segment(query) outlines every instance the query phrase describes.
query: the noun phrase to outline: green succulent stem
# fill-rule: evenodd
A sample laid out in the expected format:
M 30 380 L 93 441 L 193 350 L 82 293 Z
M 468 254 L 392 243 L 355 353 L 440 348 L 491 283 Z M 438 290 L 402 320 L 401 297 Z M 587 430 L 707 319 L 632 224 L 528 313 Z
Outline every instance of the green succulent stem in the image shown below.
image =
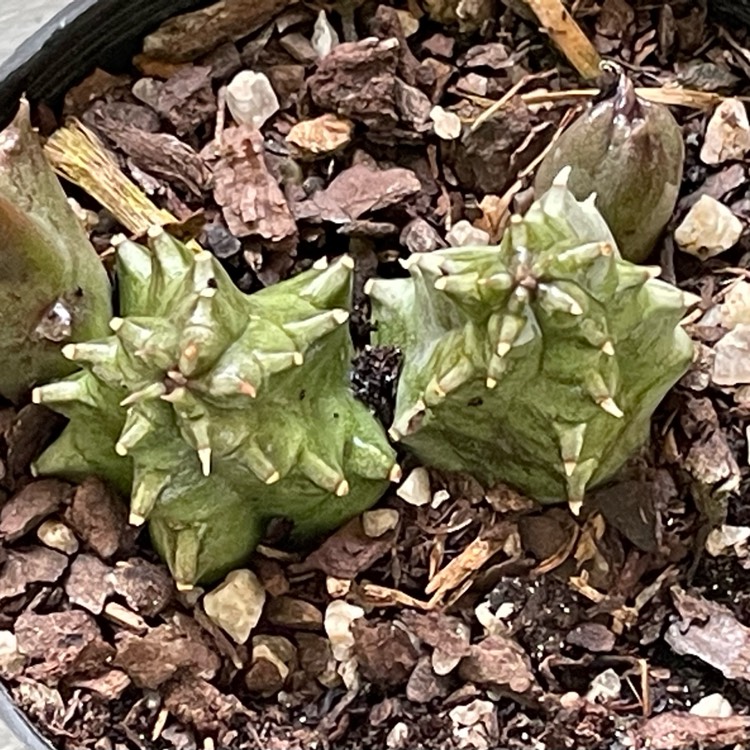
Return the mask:
M 569 168 L 565 168 L 523 218 L 514 216 L 499 246 L 454 248 L 411 256 L 405 263 L 409 278 L 371 281 L 369 285 L 378 344 L 400 347 L 404 357 L 390 437 L 408 447 L 425 464 L 445 470 L 468 472 L 487 484 L 505 481 L 545 504 L 567 500 L 577 509 L 587 489 L 608 480 L 647 438 L 651 416 L 668 389 L 683 375 L 692 360 L 693 344 L 679 323 L 692 299 L 656 277 L 658 269 L 636 266 L 620 257 L 615 240 L 591 198 L 579 203 L 568 188 Z
M 353 263 L 345 256 L 330 264 L 323 259 L 308 271 L 249 296 L 240 292 L 211 253 L 195 253 L 157 227 L 149 232 L 148 249 L 120 237 L 116 241 L 121 310 L 110 322 L 111 334 L 93 341 L 65 346 L 63 354 L 83 369 L 67 379 L 37 388 L 33 398 L 68 416 L 69 422 L 61 436 L 36 462 L 36 472 L 78 479 L 94 472 L 131 496 L 131 521 L 137 525 L 148 521 L 153 542 L 182 588 L 211 581 L 245 562 L 273 518 L 291 521 L 290 543 L 303 543 L 331 530 L 375 503 L 398 473 L 395 454 L 374 415 L 350 392 L 348 374 L 353 348 L 348 329 Z
M 24 101 L 13 123 L 0 134 L 0 310 L 2 314 L 0 333 L 0 395 L 15 402 L 20 401 L 32 385 L 73 372 L 75 368 L 60 354 L 60 343 L 68 341 L 81 341 L 101 335 L 111 314 L 111 293 L 107 273 L 67 200 L 61 186 L 47 162 L 37 135 L 31 127 L 28 104 Z

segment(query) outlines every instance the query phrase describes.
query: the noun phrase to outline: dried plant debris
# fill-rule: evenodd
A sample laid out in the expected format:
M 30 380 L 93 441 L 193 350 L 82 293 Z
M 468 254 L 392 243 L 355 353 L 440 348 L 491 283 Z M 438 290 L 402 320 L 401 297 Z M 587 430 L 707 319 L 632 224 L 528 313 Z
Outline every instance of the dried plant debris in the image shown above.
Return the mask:
M 285 197 L 278 183 L 270 173 L 265 161 L 262 137 L 258 131 L 248 126 L 242 126 L 225 131 L 222 136 L 223 150 L 214 168 L 215 199 L 222 208 L 224 218 L 231 233 L 236 237 L 255 236 L 274 243 L 296 238 L 297 229 Z
M 402 452 L 403 474 L 377 507 L 294 554 L 275 547 L 286 531 L 274 524 L 243 568 L 204 589 L 178 591 L 147 537 L 129 528 L 124 496 L 91 477 L 78 484 L 31 476 L 29 467 L 65 425 L 41 405 L 0 406 L 0 675 L 14 700 L 55 746 L 69 750 L 169 750 L 438 747 L 453 750 L 647 747 L 680 750 L 742 746 L 750 732 L 747 696 L 749 542 L 750 326 L 748 33 L 738 19 L 717 26 L 713 3 L 568 2 L 563 27 L 581 30 L 592 45 L 556 47 L 543 12 L 559 4 L 471 0 L 314 4 L 270 0 L 232 0 L 176 16 L 149 34 L 126 76 L 96 71 L 67 94 L 63 112 L 97 133 L 115 168 L 143 195 L 135 203 L 165 216 L 182 241 L 209 249 L 244 293 L 299 275 L 320 259 L 348 253 L 356 260 L 351 389 L 385 425 L 391 425 L 408 352 L 378 343 L 365 286 L 369 278 L 403 279 L 411 256 L 498 242 L 515 214 L 527 214 L 539 165 L 581 113 L 606 110 L 608 101 L 587 107 L 595 86 L 576 73 L 583 52 L 618 62 L 639 94 L 668 104 L 685 151 L 677 205 L 650 256 L 668 282 L 699 298 L 683 323 L 695 346 L 694 362 L 651 419 L 651 440 L 605 484 L 587 493 L 576 517 L 564 506 L 542 507 L 504 484 L 484 487 L 468 476 L 434 471 Z M 123 227 L 95 201 L 76 190 L 76 212 L 100 252 Z M 44 134 L 55 131 L 55 111 L 36 112 Z

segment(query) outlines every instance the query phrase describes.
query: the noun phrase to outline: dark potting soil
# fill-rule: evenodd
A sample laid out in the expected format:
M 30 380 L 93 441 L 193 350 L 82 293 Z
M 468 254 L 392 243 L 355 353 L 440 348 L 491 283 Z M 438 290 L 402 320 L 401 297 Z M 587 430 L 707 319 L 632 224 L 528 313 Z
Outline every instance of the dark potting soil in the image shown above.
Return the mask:
M 654 421 L 652 441 L 614 483 L 591 494 L 578 518 L 562 507 L 540 508 L 507 487 L 484 488 L 468 477 L 429 473 L 403 459 L 412 490 L 386 496 L 378 507 L 392 512 L 355 520 L 305 554 L 291 555 L 263 545 L 249 564 L 263 586 L 264 611 L 248 642 L 238 644 L 206 615 L 200 591 L 178 593 L 144 536 L 128 526 L 123 503 L 95 478 L 78 485 L 30 477 L 28 465 L 60 427 L 60 419 L 39 405 L 0 409 L 0 556 L 0 674 L 17 702 L 55 746 L 69 750 L 191 750 L 195 748 L 577 748 L 740 748 L 750 734 L 750 511 L 746 502 L 750 394 L 742 383 L 718 385 L 712 380 L 717 347 L 731 327 L 750 319 L 742 294 L 750 272 L 748 232 L 730 250 L 705 261 L 674 248 L 673 232 L 702 194 L 723 202 L 746 224 L 750 211 L 746 163 L 737 158 L 708 163 L 701 156 L 710 110 L 675 106 L 687 148 L 681 201 L 655 257 L 668 279 L 701 296 L 703 312 L 688 327 L 700 347 L 700 359 L 664 402 Z M 184 34 L 158 34 L 125 77 L 97 71 L 67 95 L 63 112 L 36 111 L 42 132 L 50 134 L 68 117 L 77 117 L 99 136 L 122 170 L 227 267 L 241 290 L 257 290 L 304 269 L 320 256 L 351 252 L 358 268 L 352 330 L 359 352 L 351 370 L 353 389 L 388 425 L 400 362 L 397 351 L 370 348 L 365 283 L 370 276 L 401 276 L 400 259 L 472 238 L 487 243 L 499 239 L 510 209 L 523 211 L 531 199 L 529 168 L 579 100 L 555 98 L 555 93 L 584 86 L 521 2 L 461 2 L 461 23 L 446 21 L 454 2 L 348 3 L 345 11 L 265 0 L 237 5 L 225 35 L 207 15 Z M 575 2 L 575 17 L 602 55 L 619 61 L 641 87 L 677 82 L 704 92 L 746 97 L 750 72 L 750 33 L 712 23 L 700 2 Z M 224 111 L 227 83 L 246 68 L 267 75 L 279 104 L 261 125 L 262 140 Z M 101 251 L 123 227 L 76 188 L 69 188 Z M 457 114 L 466 125 L 507 94 L 506 106 L 477 129 L 455 132 Z M 727 124 L 726 141 L 748 136 L 736 120 Z M 212 153 L 217 139 L 223 143 L 222 159 Z M 529 93 L 549 92 L 530 105 Z

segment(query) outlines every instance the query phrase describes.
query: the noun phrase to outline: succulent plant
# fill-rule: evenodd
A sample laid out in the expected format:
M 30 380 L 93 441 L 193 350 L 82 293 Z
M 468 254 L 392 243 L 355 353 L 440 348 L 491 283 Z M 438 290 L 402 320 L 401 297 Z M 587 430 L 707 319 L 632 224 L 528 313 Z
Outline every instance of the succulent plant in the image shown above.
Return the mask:
M 104 334 L 111 311 L 111 291 L 107 273 L 67 200 L 60 184 L 46 161 L 37 135 L 31 127 L 28 104 L 23 102 L 13 124 L 0 134 L 0 314 L 2 321 L 0 332 L 0 395 L 13 401 L 19 401 L 32 385 L 70 372 L 75 368 L 60 354 L 60 342 L 81 340 Z
M 568 188 L 581 201 L 592 193 L 596 193 L 596 206 L 609 226 L 623 258 L 637 263 L 644 261 L 653 249 L 674 211 L 681 183 L 684 159 L 684 145 L 680 128 L 667 107 L 644 99 L 637 95 L 629 78 L 610 62 L 607 67 L 616 71 L 616 83 L 607 90 L 577 119 L 565 130 L 540 165 L 536 175 L 535 186 L 537 196 L 549 189 L 555 176 L 566 166 L 572 167 Z
M 544 503 L 567 500 L 577 508 L 587 488 L 608 480 L 648 436 L 650 417 L 666 392 L 684 373 L 692 360 L 693 344 L 679 324 L 691 297 L 655 277 L 660 269 L 635 265 L 621 258 L 611 232 L 594 205 L 594 196 L 579 203 L 567 187 L 570 168 L 566 168 L 523 218 L 515 215 L 499 246 L 454 248 L 410 256 L 405 262 L 410 278 L 370 281 L 369 287 L 378 344 L 399 346 L 404 355 L 391 434 L 426 464 L 443 470 L 466 471 L 487 485 L 502 480 Z
M 193 252 L 158 227 L 149 235 L 150 250 L 122 238 L 117 244 L 120 315 L 109 323 L 114 334 L 100 340 L 65 346 L 63 355 L 85 368 L 66 379 L 34 389 L 33 398 L 70 418 L 66 429 L 35 463 L 36 473 L 79 480 L 93 472 L 131 496 L 131 521 L 137 525 L 148 519 L 153 542 L 181 587 L 211 581 L 245 561 L 272 519 L 287 519 L 293 525 L 289 539 L 299 543 L 332 529 L 373 504 L 400 471 L 381 425 L 349 390 L 348 369 L 353 352 L 347 324 L 353 262 L 345 256 L 328 265 L 324 259 L 305 272 L 252 295 L 242 294 L 209 252 Z

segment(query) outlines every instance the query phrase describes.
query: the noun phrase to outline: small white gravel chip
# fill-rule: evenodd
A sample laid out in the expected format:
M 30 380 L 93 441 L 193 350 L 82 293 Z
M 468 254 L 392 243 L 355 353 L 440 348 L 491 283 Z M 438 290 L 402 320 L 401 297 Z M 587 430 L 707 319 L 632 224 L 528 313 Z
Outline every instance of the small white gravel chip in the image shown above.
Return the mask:
M 706 696 L 700 700 L 690 709 L 689 713 L 706 718 L 727 718 L 733 715 L 733 709 L 728 700 L 719 693 L 713 693 Z
M 388 508 L 384 508 L 367 511 L 362 514 L 362 527 L 364 532 L 368 537 L 377 538 L 383 535 L 397 526 L 399 521 L 400 515 L 397 510 Z
M 739 239 L 743 230 L 743 224 L 728 207 L 708 195 L 703 195 L 691 208 L 675 231 L 674 238 L 680 249 L 703 260 L 713 257 L 733 247 Z
M 37 531 L 37 536 L 42 543 L 51 548 L 69 555 L 76 553 L 79 548 L 79 543 L 74 533 L 68 526 L 61 522 L 56 520 L 51 519 L 44 522 Z
M 259 621 L 265 603 L 266 593 L 260 581 L 252 571 L 245 569 L 238 569 L 228 574 L 223 583 L 204 597 L 203 603 L 206 614 L 238 644 L 245 644 Z
M 462 124 L 458 115 L 453 112 L 446 110 L 441 105 L 435 105 L 430 112 L 430 118 L 433 123 L 433 129 L 436 135 L 443 140 L 455 140 L 461 135 L 462 129 Z
M 488 245 L 490 241 L 490 237 L 489 233 L 481 229 L 474 227 L 468 220 L 461 220 L 456 223 L 446 235 L 446 240 L 451 247 L 464 247 L 478 245 L 482 246 Z
M 418 467 L 411 471 L 410 473 L 396 491 L 396 494 L 406 502 L 415 506 L 421 506 L 430 503 L 432 498 L 431 493 L 429 475 L 427 469 L 423 467 Z
M 278 99 L 268 78 L 265 74 L 247 70 L 238 73 L 228 85 L 226 91 L 226 97 L 227 105 L 235 121 L 239 124 L 244 124 L 259 129 L 275 114 L 279 111 L 280 106 Z
M 709 121 L 700 154 L 700 158 L 704 163 L 714 165 L 728 161 L 742 159 L 750 149 L 750 125 L 745 104 L 737 98 L 726 98 L 716 108 Z
M 354 638 L 351 632 L 351 626 L 354 620 L 364 616 L 364 611 L 361 607 L 350 604 L 343 600 L 339 599 L 331 602 L 326 609 L 324 617 L 324 628 L 331 644 L 333 656 L 339 662 L 347 661 L 351 657 L 354 644 Z
M 337 33 L 330 23 L 324 10 L 321 9 L 315 22 L 311 42 L 313 48 L 318 58 L 322 58 L 328 55 L 339 43 L 339 39 Z

